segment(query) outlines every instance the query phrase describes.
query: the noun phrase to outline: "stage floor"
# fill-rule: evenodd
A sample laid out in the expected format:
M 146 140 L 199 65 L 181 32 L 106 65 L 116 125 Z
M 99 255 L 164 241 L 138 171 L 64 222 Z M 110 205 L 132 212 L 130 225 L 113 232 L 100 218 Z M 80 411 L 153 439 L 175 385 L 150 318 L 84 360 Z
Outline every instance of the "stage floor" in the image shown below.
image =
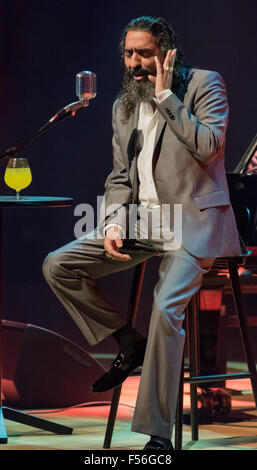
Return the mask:
M 8 435 L 8 444 L 0 444 L 0 450 L 102 450 L 103 446 L 106 424 L 109 411 L 109 405 L 96 406 L 92 404 L 81 405 L 63 410 L 24 410 L 25 412 L 62 424 L 70 426 L 74 429 L 72 435 L 58 435 L 6 420 L 5 422 Z M 192 442 L 191 437 L 191 427 L 184 423 L 183 430 L 183 450 L 257 450 L 257 413 L 251 391 L 250 381 L 246 379 L 226 382 L 226 388 L 233 389 L 232 400 L 232 408 L 229 414 L 211 423 L 199 424 L 199 440 Z M 147 435 L 131 432 L 131 423 L 140 377 L 129 377 L 123 385 L 119 408 L 111 446 L 112 450 L 140 450 L 149 439 Z M 185 411 L 190 407 L 189 384 L 186 384 L 184 392 L 184 405 Z

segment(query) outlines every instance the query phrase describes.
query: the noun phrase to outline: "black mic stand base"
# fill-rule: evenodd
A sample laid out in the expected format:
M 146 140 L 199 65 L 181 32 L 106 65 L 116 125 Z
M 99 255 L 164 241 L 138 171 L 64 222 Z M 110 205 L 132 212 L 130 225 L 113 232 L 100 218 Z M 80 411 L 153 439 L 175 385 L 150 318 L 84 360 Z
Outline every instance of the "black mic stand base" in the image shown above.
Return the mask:
M 39 429 L 51 432 L 57 434 L 65 435 L 72 434 L 73 428 L 56 423 L 40 418 L 25 413 L 11 408 L 6 407 L 2 407 L 0 410 L 0 444 L 4 444 L 8 442 L 8 436 L 6 431 L 4 419 L 5 419 L 23 424 Z

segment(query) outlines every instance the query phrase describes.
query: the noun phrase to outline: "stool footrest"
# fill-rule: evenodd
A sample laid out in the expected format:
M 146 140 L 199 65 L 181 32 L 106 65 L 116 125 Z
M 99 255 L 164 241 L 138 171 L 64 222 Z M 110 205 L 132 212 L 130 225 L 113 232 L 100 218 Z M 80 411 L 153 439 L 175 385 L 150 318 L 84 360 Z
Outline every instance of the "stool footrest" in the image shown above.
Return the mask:
M 202 383 L 222 381 L 226 380 L 243 379 L 250 378 L 252 377 L 252 373 L 234 373 L 232 374 L 225 374 L 206 376 L 185 377 L 184 380 L 185 383 Z

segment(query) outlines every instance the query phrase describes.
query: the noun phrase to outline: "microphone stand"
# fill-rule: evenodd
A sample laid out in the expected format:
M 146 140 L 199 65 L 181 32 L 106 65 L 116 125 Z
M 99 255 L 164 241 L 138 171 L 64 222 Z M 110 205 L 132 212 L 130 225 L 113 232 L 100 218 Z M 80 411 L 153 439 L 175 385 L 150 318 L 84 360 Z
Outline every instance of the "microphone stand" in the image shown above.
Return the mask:
M 85 99 L 68 105 L 65 107 L 55 115 L 44 125 L 37 131 L 33 135 L 26 139 L 22 142 L 6 150 L 4 154 L 0 156 L 0 159 L 4 159 L 9 158 L 14 156 L 18 153 L 26 146 L 36 139 L 42 134 L 50 129 L 68 117 L 74 117 L 77 111 L 83 109 L 89 105 L 89 100 Z
M 2 314 L 1 296 L 0 298 L 0 444 L 6 444 L 8 440 L 4 422 L 4 418 L 30 426 L 57 434 L 72 434 L 73 430 L 70 426 L 63 425 L 40 418 L 23 412 L 22 411 L 2 406 L 2 330 L 1 332 L 2 327 L 1 312 Z M 17 154 L 20 150 L 33 141 L 39 136 L 69 116 L 75 116 L 76 112 L 84 107 L 88 106 L 89 102 L 88 100 L 81 100 L 67 106 L 54 115 L 49 121 L 30 137 L 13 147 L 7 149 L 5 153 L 0 156 L 0 159 L 10 158 Z M 0 250 L 0 267 L 1 265 L 1 248 Z M 0 212 L 0 219 L 1 217 L 1 210 Z

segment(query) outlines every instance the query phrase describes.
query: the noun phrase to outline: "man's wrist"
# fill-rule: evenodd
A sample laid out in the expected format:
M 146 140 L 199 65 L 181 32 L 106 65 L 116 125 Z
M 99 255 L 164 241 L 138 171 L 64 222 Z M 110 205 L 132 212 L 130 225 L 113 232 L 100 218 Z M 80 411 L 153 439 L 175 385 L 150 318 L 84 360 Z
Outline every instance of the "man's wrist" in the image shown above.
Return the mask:
M 119 226 L 121 225 L 115 224 L 108 224 L 103 230 L 104 236 L 106 236 L 107 231 L 111 228 L 117 227 L 118 229 L 119 230 L 115 231 L 117 235 L 117 231 L 118 232 L 119 238 L 124 239 L 125 237 L 125 233 L 123 227 Z
M 156 98 L 154 98 L 154 101 L 158 104 L 159 104 L 166 100 L 172 93 L 173 92 L 169 89 L 165 89 L 157 93 L 156 94 Z

